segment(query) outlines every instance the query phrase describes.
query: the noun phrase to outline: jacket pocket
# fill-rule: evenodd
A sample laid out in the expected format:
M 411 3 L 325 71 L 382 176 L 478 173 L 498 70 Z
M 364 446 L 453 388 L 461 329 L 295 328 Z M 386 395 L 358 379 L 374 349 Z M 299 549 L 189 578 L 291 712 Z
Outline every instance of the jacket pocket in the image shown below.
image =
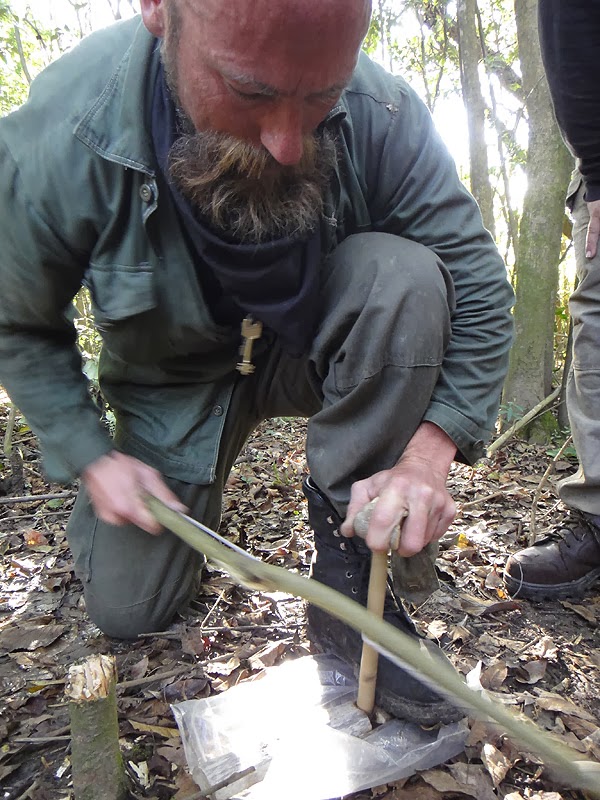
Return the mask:
M 86 280 L 94 305 L 94 312 L 97 323 L 104 323 L 108 326 L 114 322 L 148 311 L 156 306 L 156 292 L 152 267 L 148 264 L 142 264 L 132 267 L 118 265 L 114 266 L 102 266 L 91 264 Z
M 173 355 L 164 314 L 159 307 L 153 267 L 145 262 L 134 266 L 91 263 L 85 282 L 91 294 L 95 325 L 101 336 L 106 349 L 120 360 L 133 364 L 148 364 Z

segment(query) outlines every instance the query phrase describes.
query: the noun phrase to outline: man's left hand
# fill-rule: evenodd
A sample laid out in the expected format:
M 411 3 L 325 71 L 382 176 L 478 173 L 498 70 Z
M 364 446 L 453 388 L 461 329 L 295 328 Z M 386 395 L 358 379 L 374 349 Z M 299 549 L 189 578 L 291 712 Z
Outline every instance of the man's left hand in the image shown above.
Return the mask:
M 389 551 L 394 527 L 400 524 L 401 532 L 398 554 L 405 557 L 413 555 L 423 549 L 429 543 L 442 537 L 455 516 L 456 507 L 446 487 L 449 469 L 456 453 L 456 447 L 450 438 L 434 424 L 426 422 L 420 426 L 398 462 L 393 468 L 379 472 L 367 479 L 357 482 L 353 485 L 346 518 L 341 528 L 341 533 L 346 536 L 354 535 L 354 518 L 375 496 L 379 499 L 372 513 L 366 540 L 370 550 L 384 552 Z

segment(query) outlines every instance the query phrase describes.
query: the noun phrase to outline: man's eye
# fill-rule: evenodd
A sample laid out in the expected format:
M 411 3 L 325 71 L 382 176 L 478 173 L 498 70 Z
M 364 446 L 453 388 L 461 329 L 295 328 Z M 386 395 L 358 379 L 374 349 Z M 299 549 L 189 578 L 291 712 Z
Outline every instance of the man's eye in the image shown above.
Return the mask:
M 246 92 L 236 88 L 230 84 L 226 84 L 231 93 L 235 96 L 243 100 L 248 101 L 255 101 L 265 99 L 265 95 L 257 92 Z

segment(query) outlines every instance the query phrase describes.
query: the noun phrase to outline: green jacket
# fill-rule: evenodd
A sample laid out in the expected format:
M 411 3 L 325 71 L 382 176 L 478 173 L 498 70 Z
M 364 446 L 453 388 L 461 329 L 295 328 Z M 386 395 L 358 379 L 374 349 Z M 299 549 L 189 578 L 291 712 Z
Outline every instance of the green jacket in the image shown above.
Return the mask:
M 239 331 L 214 324 L 209 313 L 167 189 L 159 180 L 150 135 L 151 96 L 159 57 L 156 42 L 137 18 L 95 33 L 48 68 L 34 81 L 28 103 L 0 122 L 0 381 L 40 438 L 50 479 L 66 481 L 114 447 L 88 394 L 69 313 L 71 301 L 83 282 L 91 289 L 96 321 L 104 343 L 100 364 L 101 390 L 118 413 L 117 445 L 174 478 L 197 484 L 212 481 L 220 438 L 235 379 Z M 510 343 L 512 294 L 501 259 L 432 124 L 428 111 L 408 86 L 362 56 L 351 83 L 325 122 L 340 135 L 340 165 L 331 183 L 322 220 L 326 253 L 350 234 L 374 230 L 398 234 L 428 246 L 441 257 L 453 277 L 456 295 L 453 335 L 427 417 L 446 431 L 469 462 L 479 457 L 493 428 Z

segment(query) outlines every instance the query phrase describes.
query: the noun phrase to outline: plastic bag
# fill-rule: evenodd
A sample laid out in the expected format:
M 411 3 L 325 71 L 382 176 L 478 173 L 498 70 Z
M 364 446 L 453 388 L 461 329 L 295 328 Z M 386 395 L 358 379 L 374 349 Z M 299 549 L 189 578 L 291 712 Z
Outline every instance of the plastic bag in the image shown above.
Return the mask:
M 354 706 L 357 682 L 342 662 L 330 656 L 300 658 L 266 670 L 259 679 L 241 684 L 219 695 L 199 700 L 190 700 L 171 706 L 181 734 L 190 773 L 204 794 L 218 800 L 233 798 L 259 800 L 325 800 L 410 776 L 418 769 L 430 768 L 460 753 L 464 748 L 468 730 L 464 721 L 432 731 L 423 730 L 419 726 L 393 719 L 372 731 L 368 716 Z

